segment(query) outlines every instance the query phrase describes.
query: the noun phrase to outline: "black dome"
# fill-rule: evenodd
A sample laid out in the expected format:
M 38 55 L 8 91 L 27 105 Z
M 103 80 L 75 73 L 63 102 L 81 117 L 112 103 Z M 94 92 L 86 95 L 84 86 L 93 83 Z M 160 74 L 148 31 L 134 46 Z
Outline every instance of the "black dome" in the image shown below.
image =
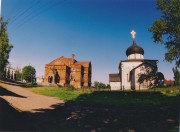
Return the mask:
M 137 53 L 140 54 L 144 55 L 144 52 L 143 48 L 142 48 L 139 46 L 133 41 L 133 44 L 129 47 L 128 48 L 126 51 L 126 55 L 129 56 L 129 55 Z

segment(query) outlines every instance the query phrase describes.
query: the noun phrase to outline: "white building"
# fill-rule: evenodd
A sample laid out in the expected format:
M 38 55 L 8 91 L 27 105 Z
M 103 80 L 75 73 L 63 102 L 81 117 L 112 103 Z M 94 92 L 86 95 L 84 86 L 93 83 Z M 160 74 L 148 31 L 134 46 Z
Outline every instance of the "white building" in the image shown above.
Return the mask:
M 43 83 L 44 81 L 44 80 L 43 76 L 40 76 L 36 77 L 36 82 L 39 83 Z
M 16 69 L 9 66 L 7 68 L 6 66 L 5 77 L 6 78 L 14 80 L 15 78 L 15 71 Z
M 111 88 L 111 90 L 130 90 L 130 89 L 134 90 L 143 89 L 147 89 L 151 87 L 154 81 L 155 80 L 147 80 L 140 83 L 139 80 L 141 78 L 145 75 L 149 74 L 150 73 L 155 69 L 156 72 L 157 68 L 157 64 L 158 60 L 154 60 L 144 59 L 144 52 L 143 48 L 142 48 L 136 44 L 135 38 L 135 34 L 137 34 L 133 31 L 131 32 L 133 40 L 133 44 L 129 47 L 126 49 L 127 60 L 121 60 L 119 66 L 119 73 L 115 74 L 109 74 L 109 81 Z

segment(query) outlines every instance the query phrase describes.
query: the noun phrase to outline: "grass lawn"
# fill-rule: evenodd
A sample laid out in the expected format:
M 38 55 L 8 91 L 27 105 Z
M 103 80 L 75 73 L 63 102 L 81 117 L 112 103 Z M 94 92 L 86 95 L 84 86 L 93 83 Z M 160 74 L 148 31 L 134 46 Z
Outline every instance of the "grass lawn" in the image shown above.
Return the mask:
M 100 105 L 107 106 L 105 105 L 118 106 L 153 106 L 166 105 L 170 104 L 177 103 L 179 98 L 180 92 L 180 87 L 176 86 L 177 87 L 162 88 L 158 88 L 150 90 L 136 91 L 124 91 L 126 92 L 118 91 L 96 90 L 87 89 L 71 90 L 67 90 L 66 88 L 46 87 L 42 86 L 44 87 L 40 87 L 28 88 L 28 89 L 36 93 L 54 97 L 57 97 L 66 101 L 71 101 L 69 100 L 85 102 L 86 103 L 96 105 Z
M 0 122 L 3 120 L 2 125 L 0 124 L 0 130 L 17 131 L 26 131 L 24 130 L 33 131 L 68 131 L 72 132 L 81 131 L 101 131 L 114 132 L 119 131 L 126 132 L 171 132 L 169 131 L 178 132 L 179 130 L 179 115 L 180 87 L 160 88 L 153 89 L 149 90 L 139 91 L 114 91 L 91 89 L 81 89 L 72 91 L 72 90 L 66 88 L 46 87 L 42 86 L 34 87 L 25 85 L 26 89 L 27 89 L 36 93 L 59 98 L 65 100 L 65 104 L 59 104 L 51 106 L 55 109 L 40 109 L 41 112 L 34 113 L 28 112 L 22 112 L 18 111 L 11 106 L 8 102 L 1 98 L 0 99 Z M 12 96 L 14 96 L 13 93 L 8 93 Z M 2 88 L 0 93 L 3 93 Z
M 57 97 L 63 100 L 67 101 L 72 100 L 76 100 L 78 96 L 84 93 L 90 93 L 90 90 L 82 91 L 84 90 L 73 90 L 75 91 L 64 89 L 66 88 L 62 88 L 52 87 L 43 86 L 41 87 L 36 87 L 28 88 L 28 90 L 29 90 L 36 93 L 44 95 L 53 97 Z

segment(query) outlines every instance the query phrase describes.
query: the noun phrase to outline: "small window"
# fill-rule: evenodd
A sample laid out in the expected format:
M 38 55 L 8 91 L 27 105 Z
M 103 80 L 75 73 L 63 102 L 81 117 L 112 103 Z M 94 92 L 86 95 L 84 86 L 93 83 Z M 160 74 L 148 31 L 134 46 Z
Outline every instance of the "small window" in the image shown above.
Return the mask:
M 127 74 L 127 82 L 129 82 L 129 74 Z

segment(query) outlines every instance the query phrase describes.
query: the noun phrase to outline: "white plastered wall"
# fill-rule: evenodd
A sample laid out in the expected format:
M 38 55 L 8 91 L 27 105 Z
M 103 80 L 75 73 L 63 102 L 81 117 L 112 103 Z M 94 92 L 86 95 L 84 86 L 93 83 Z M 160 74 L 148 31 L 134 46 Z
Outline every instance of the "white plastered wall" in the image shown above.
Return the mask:
M 131 89 L 131 81 L 129 80 L 130 78 L 129 79 L 130 75 L 130 71 L 134 68 L 140 65 L 141 64 L 143 63 L 141 62 L 121 62 L 121 69 L 122 73 L 121 71 L 122 84 L 122 88 L 124 88 L 126 90 Z
M 128 60 L 135 59 L 144 59 L 144 56 L 141 54 L 132 54 L 128 56 Z
M 121 82 L 111 82 L 109 83 L 111 87 L 111 90 L 121 90 Z

